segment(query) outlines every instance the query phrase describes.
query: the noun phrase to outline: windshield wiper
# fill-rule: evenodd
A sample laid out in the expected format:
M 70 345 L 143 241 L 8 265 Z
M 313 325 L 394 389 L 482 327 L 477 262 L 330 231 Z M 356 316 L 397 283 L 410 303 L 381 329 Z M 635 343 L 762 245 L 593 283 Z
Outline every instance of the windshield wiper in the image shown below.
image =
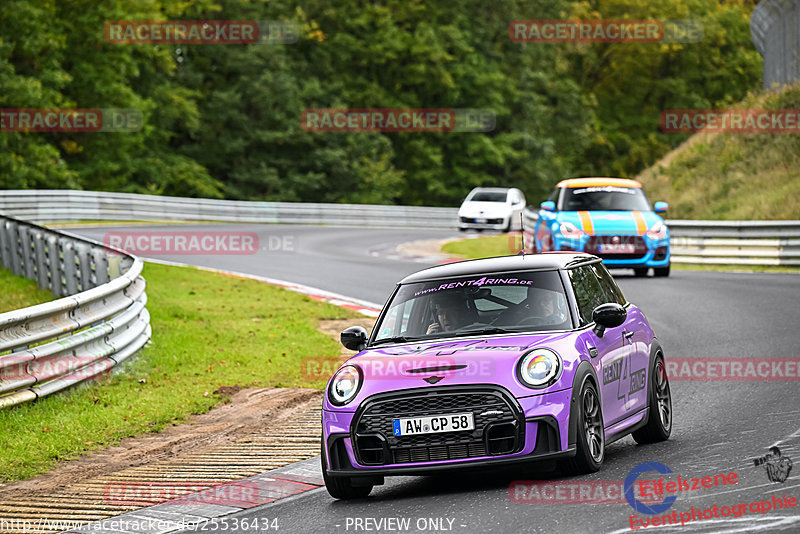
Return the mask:
M 408 342 L 413 341 L 418 339 L 418 338 L 402 336 L 397 336 L 395 337 L 383 338 L 372 343 L 372 347 L 380 344 L 389 343 L 393 343 L 398 342 L 396 343 Z
M 489 327 L 489 328 L 469 330 L 461 330 L 455 331 L 460 335 L 492 334 L 515 333 L 519 333 L 519 330 L 511 330 L 503 328 L 497 327 Z

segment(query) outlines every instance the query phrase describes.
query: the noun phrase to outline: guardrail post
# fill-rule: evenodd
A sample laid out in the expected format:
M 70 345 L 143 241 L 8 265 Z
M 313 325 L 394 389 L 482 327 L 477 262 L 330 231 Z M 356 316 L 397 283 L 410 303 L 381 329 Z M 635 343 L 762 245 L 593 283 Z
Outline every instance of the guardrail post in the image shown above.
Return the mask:
M 46 253 L 45 253 L 48 282 L 48 287 L 53 295 L 58 296 L 63 296 L 63 285 L 60 267 L 61 263 L 58 238 L 54 233 L 48 233 L 46 237 Z
M 78 259 L 78 275 L 80 291 L 85 291 L 93 287 L 91 274 L 92 276 L 91 268 L 90 249 L 86 244 L 78 243 L 75 247 L 75 253 Z
M 91 252 L 92 262 L 94 266 L 95 285 L 101 285 L 109 281 L 109 273 L 108 275 L 109 268 L 108 255 L 103 249 L 95 248 Z
M 36 280 L 35 264 L 35 260 L 32 246 L 31 229 L 23 226 L 19 228 L 20 242 L 20 249 L 21 249 L 23 276 L 31 280 Z
M 34 266 L 36 273 L 36 278 L 39 289 L 48 289 L 48 277 L 49 273 L 47 267 L 47 263 L 45 239 L 43 232 L 37 229 L 32 231 L 32 240 L 34 247 L 34 251 L 35 259 Z
M 0 262 L 5 268 L 12 269 L 12 256 L 10 246 L 10 230 L 8 227 L 10 221 L 4 220 L 0 220 Z
M 78 293 L 79 277 L 78 268 L 76 264 L 76 256 L 73 243 L 64 237 L 60 239 L 63 258 L 64 294 L 64 296 Z
M 11 222 L 9 225 L 9 242 L 11 254 L 11 267 L 13 273 L 19 276 L 23 276 L 23 269 L 20 251 L 19 248 L 19 225 L 15 222 Z

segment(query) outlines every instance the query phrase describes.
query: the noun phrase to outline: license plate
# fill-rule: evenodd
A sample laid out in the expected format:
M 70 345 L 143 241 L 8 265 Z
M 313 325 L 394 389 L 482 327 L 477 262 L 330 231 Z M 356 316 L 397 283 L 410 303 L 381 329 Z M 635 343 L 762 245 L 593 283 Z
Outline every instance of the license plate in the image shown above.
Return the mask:
M 599 244 L 599 253 L 626 254 L 635 253 L 635 244 L 626 243 L 612 244 Z
M 474 421 L 472 413 L 439 415 L 411 418 L 401 418 L 393 419 L 393 428 L 395 436 L 400 436 L 437 433 L 470 430 L 474 430 Z
M 487 219 L 483 218 L 476 218 L 475 221 L 476 223 L 485 224 L 487 221 Z

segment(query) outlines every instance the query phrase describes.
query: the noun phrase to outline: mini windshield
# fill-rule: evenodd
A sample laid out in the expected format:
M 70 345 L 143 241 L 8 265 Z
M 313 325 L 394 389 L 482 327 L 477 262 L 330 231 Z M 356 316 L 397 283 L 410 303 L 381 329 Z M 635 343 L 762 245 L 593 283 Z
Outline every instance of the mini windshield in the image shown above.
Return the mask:
M 471 335 L 568 329 L 572 327 L 563 286 L 557 271 L 537 271 L 539 272 L 501 273 L 402 285 L 389 304 L 387 312 L 376 326 L 374 344 Z
M 468 201 L 483 202 L 506 202 L 507 196 L 507 192 L 478 191 L 471 196 Z
M 562 196 L 562 211 L 652 211 L 649 201 L 642 190 L 638 188 L 604 186 L 606 187 L 564 188 Z

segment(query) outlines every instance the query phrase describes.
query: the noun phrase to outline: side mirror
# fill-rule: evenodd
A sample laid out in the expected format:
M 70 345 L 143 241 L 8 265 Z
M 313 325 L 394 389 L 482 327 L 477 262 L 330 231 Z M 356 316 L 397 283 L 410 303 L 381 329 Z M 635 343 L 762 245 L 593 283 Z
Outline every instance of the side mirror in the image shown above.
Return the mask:
M 556 207 L 555 202 L 551 201 L 545 201 L 540 204 L 540 208 L 547 211 L 555 211 Z
M 654 208 L 655 212 L 659 213 L 663 213 L 666 212 L 669 206 L 667 202 L 659 201 L 654 203 Z
M 599 337 L 603 337 L 606 328 L 613 328 L 623 324 L 627 316 L 627 312 L 623 306 L 617 303 L 608 303 L 597 306 L 593 311 L 592 318 L 595 323 L 594 333 Z
M 345 348 L 355 351 L 361 351 L 366 347 L 368 336 L 367 332 L 362 326 L 352 326 L 341 332 L 340 339 Z

